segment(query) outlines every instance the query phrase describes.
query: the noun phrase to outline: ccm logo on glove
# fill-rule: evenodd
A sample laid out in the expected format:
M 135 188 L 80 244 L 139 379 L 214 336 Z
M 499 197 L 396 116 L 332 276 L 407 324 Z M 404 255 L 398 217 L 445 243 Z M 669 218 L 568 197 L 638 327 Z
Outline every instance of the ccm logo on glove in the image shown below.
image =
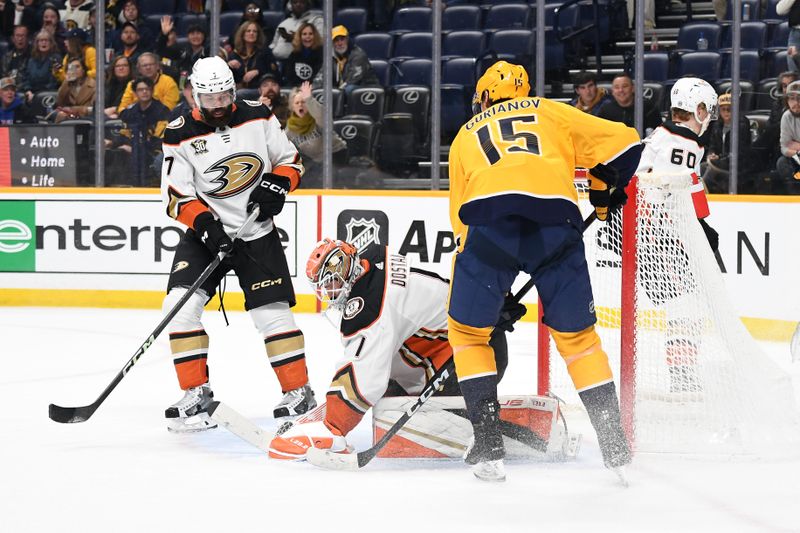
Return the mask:
M 257 218 L 258 221 L 263 221 L 280 213 L 283 208 L 286 198 L 291 186 L 291 182 L 289 178 L 281 175 L 270 173 L 265 173 L 257 187 L 250 194 L 247 210 L 251 212 L 256 204 L 260 209 L 260 213 Z

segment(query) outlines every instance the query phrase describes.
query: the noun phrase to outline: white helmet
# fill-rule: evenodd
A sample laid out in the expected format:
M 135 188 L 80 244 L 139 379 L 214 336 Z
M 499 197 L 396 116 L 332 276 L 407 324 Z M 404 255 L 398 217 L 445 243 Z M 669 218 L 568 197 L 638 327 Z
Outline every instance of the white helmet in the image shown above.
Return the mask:
M 232 107 L 236 94 L 236 87 L 233 74 L 225 61 L 217 56 L 198 59 L 195 63 L 191 72 L 192 95 L 205 121 L 213 126 L 224 126 L 228 121 L 232 112 Z M 227 113 L 222 117 L 214 117 L 209 114 L 210 109 L 227 108 Z M 208 98 L 203 98 L 203 95 L 215 95 L 217 103 L 211 103 Z
M 716 120 L 718 117 L 718 97 L 716 92 L 712 86 L 704 80 L 692 77 L 678 79 L 672 88 L 670 98 L 671 104 L 671 108 L 677 108 L 692 113 L 697 121 L 701 124 L 701 129 L 699 135 L 703 134 L 707 128 L 711 120 Z M 708 115 L 704 121 L 700 121 L 697 117 L 697 109 L 700 104 L 705 104 Z

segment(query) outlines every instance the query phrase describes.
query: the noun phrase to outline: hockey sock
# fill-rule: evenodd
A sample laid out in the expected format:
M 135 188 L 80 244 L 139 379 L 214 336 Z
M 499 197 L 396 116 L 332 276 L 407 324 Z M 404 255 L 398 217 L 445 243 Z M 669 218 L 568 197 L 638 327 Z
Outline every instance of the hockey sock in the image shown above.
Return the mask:
M 304 339 L 302 331 L 296 330 L 267 336 L 264 342 L 269 361 L 281 385 L 282 393 L 299 388 L 308 383 L 308 375 L 304 351 Z
M 204 384 L 208 381 L 207 359 L 209 338 L 203 329 L 194 331 L 170 333 L 170 346 L 180 386 L 184 390 Z

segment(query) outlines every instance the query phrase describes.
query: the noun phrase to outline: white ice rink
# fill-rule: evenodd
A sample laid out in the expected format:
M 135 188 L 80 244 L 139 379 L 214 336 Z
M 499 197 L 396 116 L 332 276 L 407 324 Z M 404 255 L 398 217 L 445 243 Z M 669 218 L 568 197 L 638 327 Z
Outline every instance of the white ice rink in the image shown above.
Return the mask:
M 584 419 L 568 420 L 583 433 L 584 441 L 577 461 L 570 463 L 508 463 L 508 482 L 490 485 L 477 481 L 460 461 L 375 460 L 359 473 L 325 472 L 305 463 L 289 463 L 270 460 L 223 429 L 181 436 L 166 432 L 162 411 L 180 396 L 165 334 L 157 341 L 88 422 L 63 426 L 47 419 L 48 403 L 72 406 L 91 404 L 160 320 L 158 311 L 0 307 L 0 508 L 0 532 L 144 533 L 277 531 L 330 532 L 514 532 L 518 531 L 699 532 L 800 532 L 800 461 L 701 461 L 673 457 L 637 456 L 629 471 L 630 487 L 625 490 L 603 466 L 594 436 Z M 204 321 L 211 338 L 210 373 L 215 396 L 266 427 L 274 426 L 269 414 L 281 395 L 260 340 L 245 313 L 229 313 L 230 327 L 225 327 L 220 313 L 208 312 Z M 297 315 L 305 334 L 311 382 L 319 398 L 323 398 L 340 345 L 334 331 L 320 315 Z M 500 393 L 534 393 L 533 325 L 525 323 L 509 336 L 510 365 Z M 800 364 L 790 365 L 788 346 L 765 343 L 765 349 L 800 381 Z M 348 438 L 358 450 L 370 446 L 369 426 L 362 423 Z

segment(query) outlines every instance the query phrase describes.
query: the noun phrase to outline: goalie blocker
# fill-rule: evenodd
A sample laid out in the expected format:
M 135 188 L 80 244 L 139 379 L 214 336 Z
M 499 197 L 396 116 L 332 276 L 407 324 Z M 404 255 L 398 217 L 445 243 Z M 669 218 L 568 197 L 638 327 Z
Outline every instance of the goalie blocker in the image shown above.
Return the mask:
M 577 434 L 569 434 L 563 420 L 557 400 L 549 396 L 513 395 L 499 397 L 500 410 L 500 421 L 507 457 L 516 458 L 559 460 L 574 459 L 579 449 L 581 436 Z M 376 456 L 386 458 L 462 458 L 468 446 L 473 432 L 472 425 L 467 418 L 464 400 L 461 396 L 443 397 L 436 396 L 428 400 Z M 377 443 L 390 427 L 410 408 L 416 403 L 417 397 L 402 396 L 381 399 L 373 408 L 373 442 Z

